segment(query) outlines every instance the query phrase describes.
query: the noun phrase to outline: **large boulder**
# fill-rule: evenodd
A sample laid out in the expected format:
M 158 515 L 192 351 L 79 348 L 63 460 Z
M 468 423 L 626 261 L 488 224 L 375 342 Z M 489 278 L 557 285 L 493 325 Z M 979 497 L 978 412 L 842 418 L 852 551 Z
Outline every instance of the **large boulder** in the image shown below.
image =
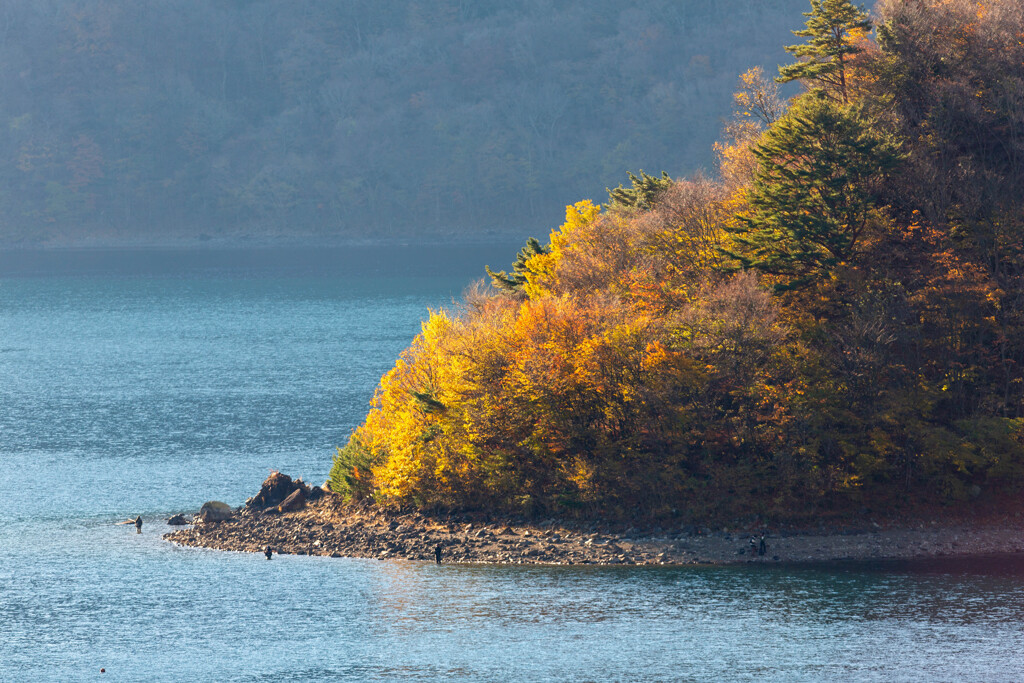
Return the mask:
M 206 523 L 220 522 L 232 519 L 234 514 L 229 505 L 219 501 L 208 501 L 202 505 L 197 517 L 201 522 Z
M 306 500 L 305 492 L 300 488 L 296 488 L 288 497 L 277 506 L 277 510 L 280 512 L 284 512 L 301 509 L 304 505 Z
M 264 509 L 278 506 L 297 490 L 302 490 L 304 500 L 309 491 L 309 487 L 300 480 L 292 480 L 290 476 L 279 472 L 272 472 L 270 476 L 263 482 L 260 492 L 246 503 L 249 508 Z

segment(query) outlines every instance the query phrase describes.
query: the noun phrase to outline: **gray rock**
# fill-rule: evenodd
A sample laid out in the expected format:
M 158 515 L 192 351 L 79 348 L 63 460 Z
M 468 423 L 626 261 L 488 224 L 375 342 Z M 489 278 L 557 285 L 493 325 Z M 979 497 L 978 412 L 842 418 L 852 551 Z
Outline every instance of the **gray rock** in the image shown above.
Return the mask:
M 175 526 L 187 525 L 189 523 L 186 519 L 183 514 L 177 514 L 167 519 L 167 524 Z
M 209 523 L 225 521 L 233 518 L 234 514 L 229 505 L 219 501 L 209 501 L 203 504 L 197 516 L 198 519 L 204 523 Z

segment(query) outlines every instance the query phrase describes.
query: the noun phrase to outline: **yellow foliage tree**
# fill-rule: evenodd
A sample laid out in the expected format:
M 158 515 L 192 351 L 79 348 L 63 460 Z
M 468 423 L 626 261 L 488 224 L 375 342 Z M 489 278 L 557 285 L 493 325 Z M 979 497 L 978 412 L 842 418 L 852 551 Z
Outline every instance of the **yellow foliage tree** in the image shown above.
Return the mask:
M 550 234 L 551 247 L 549 253 L 534 256 L 530 261 L 530 271 L 526 274 L 527 280 L 524 288 L 529 298 L 536 299 L 551 293 L 557 281 L 557 270 L 566 250 L 572 243 L 577 232 L 592 224 L 600 216 L 601 208 L 590 200 L 584 200 L 566 207 L 566 218 L 564 223 Z

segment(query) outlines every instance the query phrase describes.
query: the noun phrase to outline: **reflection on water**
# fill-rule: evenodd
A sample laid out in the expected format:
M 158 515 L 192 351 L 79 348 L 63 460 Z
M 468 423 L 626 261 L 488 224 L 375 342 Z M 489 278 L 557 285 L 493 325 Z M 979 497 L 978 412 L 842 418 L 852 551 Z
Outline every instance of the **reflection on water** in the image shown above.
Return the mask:
M 1020 680 L 1024 625 L 1024 562 L 1021 558 L 795 567 L 577 568 L 455 566 L 282 556 L 276 558 L 179 548 L 162 541 L 163 517 L 211 498 L 240 504 L 272 467 L 322 482 L 333 450 L 364 415 L 374 384 L 416 332 L 428 306 L 444 305 L 480 272 L 480 264 L 503 265 L 515 251 L 505 248 L 451 256 L 420 249 L 401 251 L 390 260 L 365 252 L 361 258 L 294 253 L 252 255 L 167 253 L 126 260 L 123 252 L 58 263 L 26 259 L 17 274 L 9 256 L 0 259 L 0 584 L 0 680 L 93 680 L 104 667 L 106 680 L 532 680 Z M 142 534 L 113 523 L 137 514 L 147 519 Z

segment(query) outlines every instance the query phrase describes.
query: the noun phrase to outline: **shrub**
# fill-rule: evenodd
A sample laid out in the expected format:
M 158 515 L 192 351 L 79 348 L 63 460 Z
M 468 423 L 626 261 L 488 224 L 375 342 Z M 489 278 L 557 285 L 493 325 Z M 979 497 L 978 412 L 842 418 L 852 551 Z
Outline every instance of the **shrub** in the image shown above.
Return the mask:
M 338 448 L 328 479 L 329 488 L 335 493 L 341 494 L 346 500 L 367 498 L 371 495 L 373 487 L 371 473 L 374 460 L 373 454 L 363 443 L 358 434 L 353 434 L 346 445 Z

